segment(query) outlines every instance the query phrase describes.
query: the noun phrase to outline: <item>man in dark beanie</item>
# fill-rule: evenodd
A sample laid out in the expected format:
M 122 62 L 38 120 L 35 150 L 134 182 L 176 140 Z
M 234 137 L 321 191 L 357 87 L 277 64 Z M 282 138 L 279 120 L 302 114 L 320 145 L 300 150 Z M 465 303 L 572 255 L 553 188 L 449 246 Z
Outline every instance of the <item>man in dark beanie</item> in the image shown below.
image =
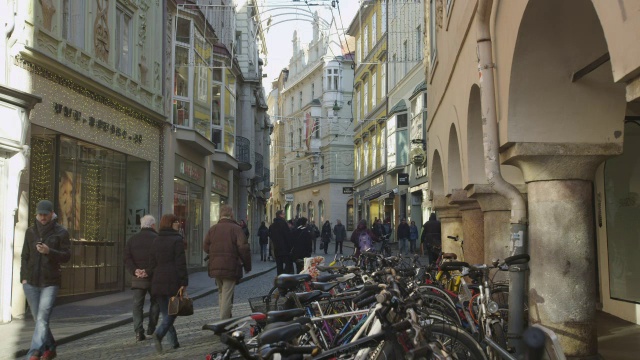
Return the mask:
M 26 230 L 21 257 L 20 279 L 35 323 L 35 328 L 27 356 L 28 360 L 52 359 L 56 357 L 55 341 L 49 327 L 49 320 L 61 283 L 61 273 L 60 264 L 70 261 L 70 240 L 68 231 L 54 220 L 54 211 L 53 204 L 47 200 L 43 200 L 37 203 L 35 224 Z

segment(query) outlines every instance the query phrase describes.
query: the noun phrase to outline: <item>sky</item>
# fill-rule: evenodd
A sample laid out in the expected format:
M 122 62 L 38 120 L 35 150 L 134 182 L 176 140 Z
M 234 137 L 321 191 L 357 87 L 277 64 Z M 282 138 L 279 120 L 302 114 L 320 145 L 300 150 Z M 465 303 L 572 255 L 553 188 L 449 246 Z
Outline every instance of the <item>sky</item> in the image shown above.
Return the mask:
M 263 85 L 267 94 L 271 91 L 271 83 L 278 77 L 281 70 L 287 67 L 293 51 L 292 44 L 293 33 L 296 29 L 303 48 L 312 40 L 312 24 L 309 11 L 318 12 L 320 19 L 327 21 L 331 24 L 331 32 L 335 37 L 337 23 L 339 29 L 348 28 L 356 13 L 359 6 L 360 0 L 335 0 L 337 6 L 330 11 L 332 0 L 308 0 L 306 5 L 304 0 L 299 1 L 291 0 L 263 0 L 264 5 L 261 12 L 262 26 L 267 30 L 266 37 L 267 49 L 266 64 L 263 68 L 263 74 L 268 75 L 263 80 Z M 266 26 L 268 20 L 271 15 L 271 26 Z

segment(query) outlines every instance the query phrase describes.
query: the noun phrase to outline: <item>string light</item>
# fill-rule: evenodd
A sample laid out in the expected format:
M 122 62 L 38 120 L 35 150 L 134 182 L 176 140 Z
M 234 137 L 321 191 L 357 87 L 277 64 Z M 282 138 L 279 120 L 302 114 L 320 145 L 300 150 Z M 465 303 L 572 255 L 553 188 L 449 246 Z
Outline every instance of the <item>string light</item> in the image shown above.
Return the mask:
M 29 212 L 29 224 L 35 223 L 35 210 L 38 202 L 42 200 L 48 200 L 53 201 L 53 169 L 55 149 L 55 143 L 53 138 L 44 138 L 38 137 L 32 139 L 31 146 L 31 171 L 30 178 L 31 186 L 30 190 L 29 209 L 33 210 Z

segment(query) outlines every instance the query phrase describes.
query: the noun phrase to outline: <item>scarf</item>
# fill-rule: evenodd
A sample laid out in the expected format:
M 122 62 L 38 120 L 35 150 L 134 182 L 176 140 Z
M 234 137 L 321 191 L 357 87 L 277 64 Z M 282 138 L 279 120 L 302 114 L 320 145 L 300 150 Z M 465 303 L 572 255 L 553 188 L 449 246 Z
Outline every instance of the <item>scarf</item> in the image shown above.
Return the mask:
M 47 223 L 48 224 L 43 225 L 38 221 L 36 221 L 36 226 L 38 234 L 42 240 L 43 237 L 51 231 L 52 231 L 55 225 L 55 223 L 53 220 Z

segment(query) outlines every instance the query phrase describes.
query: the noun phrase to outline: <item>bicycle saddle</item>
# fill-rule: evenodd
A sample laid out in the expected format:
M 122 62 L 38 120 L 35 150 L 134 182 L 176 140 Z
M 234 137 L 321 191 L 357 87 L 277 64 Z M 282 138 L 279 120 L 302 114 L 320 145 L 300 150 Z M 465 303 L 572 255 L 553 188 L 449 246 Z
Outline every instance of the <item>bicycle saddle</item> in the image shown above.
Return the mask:
M 454 260 L 457 259 L 457 254 L 453 253 L 443 253 L 442 256 L 443 260 L 444 259 Z
M 244 315 L 239 317 L 235 317 L 219 321 L 211 324 L 207 324 L 203 325 L 202 329 L 204 330 L 208 330 L 213 331 L 216 335 L 220 335 L 231 330 L 226 328 L 229 325 L 236 322 L 240 319 L 246 317 L 246 315 Z
M 271 323 L 274 322 L 285 322 L 290 321 L 297 317 L 304 316 L 306 313 L 304 309 L 300 309 L 296 308 L 296 309 L 283 310 L 279 311 L 271 311 L 267 313 L 267 322 Z
M 258 343 L 261 345 L 269 344 L 282 341 L 289 342 L 295 338 L 305 332 L 306 327 L 298 323 L 292 323 L 281 327 L 274 328 L 263 332 L 258 336 Z
M 313 291 L 302 293 L 297 293 L 296 295 L 301 303 L 303 304 L 315 301 L 319 299 L 322 296 L 323 292 L 319 290 L 313 290 Z
M 293 320 L 280 322 L 275 322 L 267 324 L 264 328 L 265 331 L 273 329 L 278 328 L 292 324 L 296 324 L 305 325 L 312 322 L 310 317 L 300 317 L 298 318 Z
M 440 270 L 445 271 L 461 270 L 464 267 L 470 267 L 469 263 L 456 261 L 454 262 L 443 262 L 440 266 Z
M 340 283 L 336 282 L 312 282 L 311 285 L 314 290 L 320 290 L 324 292 L 326 292 L 332 289 L 338 285 Z
M 286 289 L 288 290 L 296 288 L 300 282 L 309 281 L 311 280 L 311 276 L 308 274 L 281 274 L 275 278 L 274 282 L 274 286 L 281 289 Z
M 338 278 L 342 276 L 341 274 L 325 274 L 317 276 L 317 280 L 319 282 L 326 282 L 337 279 Z

